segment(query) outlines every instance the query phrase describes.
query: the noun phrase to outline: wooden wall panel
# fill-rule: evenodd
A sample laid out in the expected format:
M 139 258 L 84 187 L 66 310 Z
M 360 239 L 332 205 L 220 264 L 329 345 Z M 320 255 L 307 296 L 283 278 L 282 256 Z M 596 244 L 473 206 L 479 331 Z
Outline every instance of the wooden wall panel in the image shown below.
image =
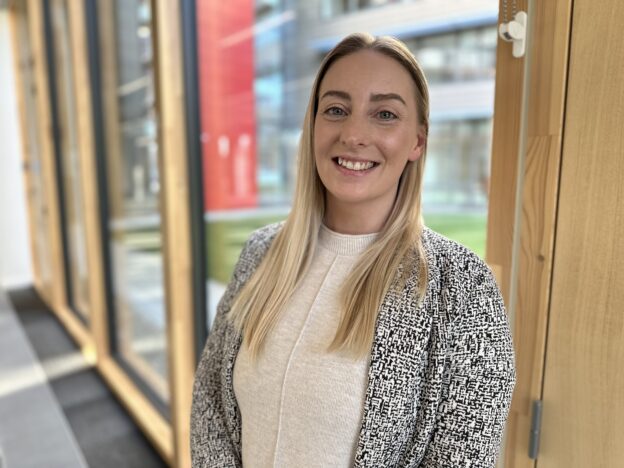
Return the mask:
M 619 0 L 605 0 L 599 4 L 589 0 L 575 0 L 572 30 L 568 97 L 566 111 L 559 206 L 544 390 L 544 410 L 542 450 L 537 464 L 538 468 L 571 467 L 621 467 L 624 459 L 624 399 L 622 395 L 624 384 L 624 242 L 624 101 L 624 45 L 620 34 L 624 26 L 624 3 Z

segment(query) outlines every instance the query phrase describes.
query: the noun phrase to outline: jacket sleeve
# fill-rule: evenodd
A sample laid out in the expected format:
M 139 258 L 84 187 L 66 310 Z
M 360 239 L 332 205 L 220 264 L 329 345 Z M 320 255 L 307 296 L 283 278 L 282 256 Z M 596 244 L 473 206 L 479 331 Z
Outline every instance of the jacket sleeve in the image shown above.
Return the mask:
M 448 358 L 448 366 L 439 402 L 434 430 L 420 465 L 414 460 L 407 465 L 428 468 L 452 467 L 491 468 L 495 466 L 511 400 L 515 379 L 514 352 L 506 314 L 499 290 L 489 270 L 483 264 L 483 270 L 473 276 L 465 299 L 459 305 L 459 313 L 452 322 Z
M 237 333 L 226 317 L 235 296 L 253 271 L 253 257 L 250 253 L 250 246 L 253 242 L 253 235 L 243 249 L 236 266 L 231 280 L 218 306 L 215 320 L 202 353 L 195 375 L 191 413 L 191 455 L 193 468 L 226 467 L 242 467 L 240 448 L 240 421 L 232 386 L 227 376 L 231 374 L 235 356 L 228 355 L 226 346 L 230 339 L 238 339 L 231 335 Z
M 227 365 L 224 355 L 225 327 L 228 326 L 225 319 L 225 310 L 218 313 L 202 354 L 196 373 L 193 392 L 191 415 L 191 455 L 193 468 L 226 467 L 241 467 L 240 455 L 228 426 L 227 406 L 224 401 L 222 391 L 222 369 Z

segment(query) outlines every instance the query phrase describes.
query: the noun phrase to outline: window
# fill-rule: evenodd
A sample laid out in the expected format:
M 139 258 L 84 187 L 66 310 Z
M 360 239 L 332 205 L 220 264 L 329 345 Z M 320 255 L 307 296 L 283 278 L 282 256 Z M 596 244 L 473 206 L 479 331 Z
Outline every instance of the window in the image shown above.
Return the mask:
M 117 1 L 97 3 L 102 104 L 106 146 L 106 175 L 105 195 L 108 208 L 104 222 L 106 228 L 108 269 L 110 273 L 111 345 L 114 355 L 137 382 L 148 389 L 146 393 L 163 412 L 167 413 L 169 399 L 166 320 L 166 296 L 164 284 L 158 131 L 158 108 L 156 88 L 154 42 L 152 38 L 153 22 L 151 3 L 146 0 Z

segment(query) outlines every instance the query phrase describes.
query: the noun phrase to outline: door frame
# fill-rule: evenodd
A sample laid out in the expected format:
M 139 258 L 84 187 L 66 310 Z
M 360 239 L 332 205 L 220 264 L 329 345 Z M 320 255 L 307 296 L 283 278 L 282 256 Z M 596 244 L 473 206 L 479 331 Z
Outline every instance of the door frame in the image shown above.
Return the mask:
M 511 57 L 511 44 L 498 40 L 497 65 L 492 163 L 486 259 L 495 272 L 508 309 L 515 347 L 517 379 L 507 426 L 506 441 L 500 463 L 506 468 L 526 468 L 536 466 L 528 454 L 533 402 L 542 398 L 545 347 L 551 290 L 556 220 L 563 138 L 573 0 L 555 0 L 546 2 L 523 0 L 517 2 L 519 10 L 529 11 L 529 46 L 527 56 L 521 60 Z M 529 70 L 525 92 L 520 83 L 525 79 L 525 70 Z

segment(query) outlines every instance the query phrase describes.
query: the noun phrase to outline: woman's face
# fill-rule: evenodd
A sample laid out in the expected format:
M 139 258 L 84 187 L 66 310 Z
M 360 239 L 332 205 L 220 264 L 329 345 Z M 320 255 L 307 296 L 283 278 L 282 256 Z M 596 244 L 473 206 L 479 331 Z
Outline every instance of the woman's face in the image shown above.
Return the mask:
M 314 124 L 314 156 L 319 176 L 326 190 L 327 211 L 337 208 L 357 210 L 361 213 L 388 215 L 394 202 L 400 177 L 408 161 L 415 161 L 422 155 L 426 138 L 419 122 L 416 105 L 415 86 L 410 74 L 395 60 L 378 52 L 366 50 L 354 53 L 338 60 L 330 66 L 320 85 L 318 97 L 318 108 Z

